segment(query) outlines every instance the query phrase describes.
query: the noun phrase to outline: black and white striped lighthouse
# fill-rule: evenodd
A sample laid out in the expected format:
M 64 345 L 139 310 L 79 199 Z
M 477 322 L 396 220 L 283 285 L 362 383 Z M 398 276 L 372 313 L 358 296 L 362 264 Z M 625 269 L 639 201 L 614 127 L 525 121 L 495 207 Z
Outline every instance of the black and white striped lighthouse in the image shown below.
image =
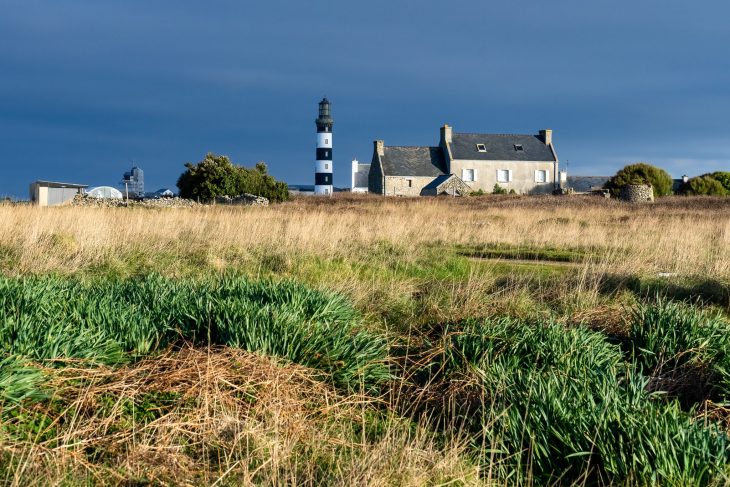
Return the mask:
M 331 195 L 333 190 L 333 178 L 332 135 L 333 119 L 331 118 L 330 103 L 326 97 L 319 104 L 319 116 L 316 120 L 317 130 L 317 142 L 315 172 L 315 195 Z

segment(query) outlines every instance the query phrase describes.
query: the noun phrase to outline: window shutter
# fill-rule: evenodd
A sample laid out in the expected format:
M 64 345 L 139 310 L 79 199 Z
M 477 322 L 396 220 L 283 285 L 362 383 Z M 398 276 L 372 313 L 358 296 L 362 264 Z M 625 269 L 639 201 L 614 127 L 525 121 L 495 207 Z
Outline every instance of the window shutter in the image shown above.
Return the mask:
M 467 171 L 466 169 L 462 169 L 462 173 L 461 178 L 464 182 L 465 181 L 467 180 L 466 173 L 467 175 Z
M 550 172 L 551 171 L 547 170 L 545 172 L 545 181 L 546 183 L 550 182 Z
M 508 180 L 510 183 L 513 179 L 513 172 L 510 168 L 510 170 L 508 170 Z
M 473 171 L 473 181 L 477 181 L 478 179 L 478 171 L 479 170 L 475 169 Z

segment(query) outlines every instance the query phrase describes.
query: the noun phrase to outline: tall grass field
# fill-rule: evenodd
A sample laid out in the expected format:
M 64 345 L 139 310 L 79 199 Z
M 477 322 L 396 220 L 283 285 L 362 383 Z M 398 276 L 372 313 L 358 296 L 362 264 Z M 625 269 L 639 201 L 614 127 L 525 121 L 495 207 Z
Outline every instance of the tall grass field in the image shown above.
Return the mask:
M 651 205 L 634 205 L 588 197 L 496 197 L 396 199 L 351 195 L 323 199 L 301 198 L 271 207 L 95 208 L 0 206 L 0 485 L 432 485 L 529 486 L 536 485 L 717 486 L 730 484 L 730 204 L 722 198 L 667 197 Z

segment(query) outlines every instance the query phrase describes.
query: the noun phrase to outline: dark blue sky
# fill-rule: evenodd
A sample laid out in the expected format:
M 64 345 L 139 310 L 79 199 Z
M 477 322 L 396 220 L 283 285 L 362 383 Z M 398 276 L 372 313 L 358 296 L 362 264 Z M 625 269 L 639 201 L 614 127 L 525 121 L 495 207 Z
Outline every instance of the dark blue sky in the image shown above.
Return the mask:
M 665 167 L 674 177 L 730 168 L 730 3 L 726 1 L 626 0 L 402 1 L 200 1 L 0 0 L 0 193 L 26 197 L 29 182 L 40 179 L 115 185 L 134 160 L 145 170 L 148 190 L 174 185 L 186 161 L 198 162 L 209 151 L 228 155 L 243 166 L 265 159 L 274 175 L 291 183 L 312 184 L 317 102 L 326 94 L 332 101 L 335 121 L 335 185 L 348 187 L 350 159 L 370 160 L 374 138 L 395 145 L 428 145 L 437 143 L 439 126 L 446 122 L 462 132 L 535 133 L 542 128 L 553 128 L 557 152 L 572 174 L 609 175 L 630 161 L 644 160 Z

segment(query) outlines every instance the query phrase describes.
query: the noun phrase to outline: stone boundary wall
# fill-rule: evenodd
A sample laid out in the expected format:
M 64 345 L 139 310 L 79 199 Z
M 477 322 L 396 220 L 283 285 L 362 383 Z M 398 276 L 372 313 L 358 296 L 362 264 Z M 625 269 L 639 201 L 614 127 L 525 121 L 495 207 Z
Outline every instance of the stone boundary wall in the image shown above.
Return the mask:
M 139 201 L 133 200 L 128 201 L 119 199 L 106 199 L 90 197 L 85 195 L 77 195 L 69 204 L 78 207 L 107 208 L 126 207 L 149 208 L 186 208 L 201 207 L 205 205 L 193 200 L 180 198 L 169 198 L 147 199 Z M 244 194 L 236 197 L 220 197 L 215 200 L 215 204 L 226 205 L 249 206 L 269 206 L 269 199 L 262 197 L 248 194 Z
M 231 205 L 250 206 L 269 206 L 269 201 L 267 198 L 246 193 L 235 197 L 231 197 L 225 196 L 216 198 L 216 203 L 219 204 Z

